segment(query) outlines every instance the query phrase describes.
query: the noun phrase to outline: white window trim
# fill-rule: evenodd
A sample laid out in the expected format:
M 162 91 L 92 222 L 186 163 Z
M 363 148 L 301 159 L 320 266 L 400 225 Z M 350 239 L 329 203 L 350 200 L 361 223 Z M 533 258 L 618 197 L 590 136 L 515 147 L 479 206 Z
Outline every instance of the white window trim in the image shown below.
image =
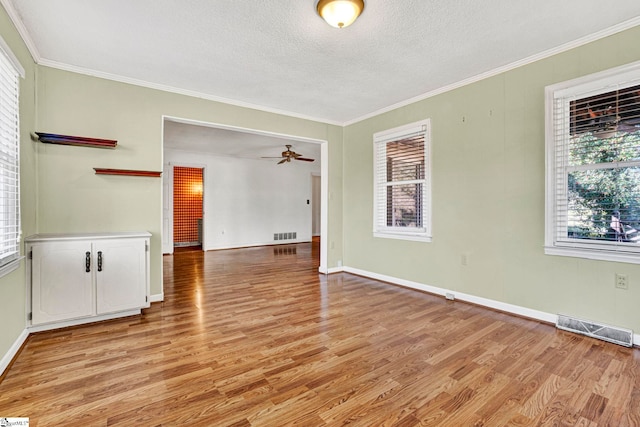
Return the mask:
M 640 264 L 640 246 L 634 247 L 613 242 L 597 242 L 581 243 L 574 239 L 557 239 L 556 234 L 556 169 L 554 123 L 554 105 L 557 99 L 570 97 L 574 95 L 582 97 L 589 97 L 589 92 L 602 93 L 609 87 L 613 87 L 640 80 L 640 60 L 633 63 L 545 87 L 545 153 L 546 157 L 545 184 L 545 241 L 544 252 L 548 255 L 566 256 L 596 260 Z
M 25 78 L 25 71 L 17 58 L 13 53 L 4 39 L 0 35 L 0 53 L 8 62 L 18 77 Z M 21 246 L 18 240 L 17 248 L 17 252 L 13 258 L 0 267 L 0 278 L 14 271 L 19 268 L 21 261 L 25 257 L 20 254 L 21 250 Z M 20 177 L 18 173 L 17 183 L 18 185 L 18 212 L 20 212 Z M 17 143 L 18 157 L 18 169 L 20 164 L 20 158 L 19 154 L 20 148 L 20 136 L 18 130 L 18 139 Z M 20 225 L 20 217 L 18 217 L 18 239 L 20 239 L 21 234 Z M 18 111 L 19 109 L 19 101 L 18 103 Z M 19 90 L 19 83 L 18 85 L 18 92 Z
M 13 53 L 4 39 L 0 35 L 0 53 L 4 55 L 7 59 L 13 66 L 15 70 L 21 78 L 25 78 L 26 75 L 23 67 L 17 58 Z
M 430 119 L 425 119 L 420 121 L 375 133 L 373 137 L 374 162 L 373 175 L 374 184 L 373 187 L 374 196 L 373 201 L 373 236 L 377 238 L 382 238 L 423 242 L 432 242 L 431 205 L 431 126 Z M 394 227 L 382 227 L 378 228 L 378 198 L 376 168 L 377 156 L 376 144 L 390 142 L 401 138 L 406 135 L 419 132 L 425 132 L 425 175 L 424 184 L 425 188 L 423 200 L 423 226 L 420 231 Z
M 8 263 L 0 267 L 0 278 L 18 269 L 20 265 L 21 260 L 24 259 L 24 256 L 18 256 L 20 257 L 14 259 Z

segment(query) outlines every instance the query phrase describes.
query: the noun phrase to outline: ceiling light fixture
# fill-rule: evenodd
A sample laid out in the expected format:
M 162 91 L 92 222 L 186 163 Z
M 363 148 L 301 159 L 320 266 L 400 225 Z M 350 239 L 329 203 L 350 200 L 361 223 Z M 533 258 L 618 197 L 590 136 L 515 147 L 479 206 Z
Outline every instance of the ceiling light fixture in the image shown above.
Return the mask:
M 364 8 L 364 0 L 319 0 L 317 4 L 317 13 L 330 25 L 337 28 L 343 28 L 352 24 L 362 12 Z

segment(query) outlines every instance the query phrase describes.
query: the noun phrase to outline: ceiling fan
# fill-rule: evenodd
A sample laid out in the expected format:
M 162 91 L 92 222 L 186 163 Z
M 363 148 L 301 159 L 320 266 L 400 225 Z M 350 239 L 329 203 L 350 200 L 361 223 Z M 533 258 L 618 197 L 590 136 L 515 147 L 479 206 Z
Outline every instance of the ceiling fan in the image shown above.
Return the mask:
M 275 158 L 282 159 L 276 164 L 282 164 L 286 162 L 290 162 L 292 159 L 302 161 L 312 162 L 316 159 L 302 157 L 302 155 L 295 152 L 291 150 L 292 145 L 286 145 L 286 151 L 281 152 L 281 157 L 261 157 L 264 158 Z

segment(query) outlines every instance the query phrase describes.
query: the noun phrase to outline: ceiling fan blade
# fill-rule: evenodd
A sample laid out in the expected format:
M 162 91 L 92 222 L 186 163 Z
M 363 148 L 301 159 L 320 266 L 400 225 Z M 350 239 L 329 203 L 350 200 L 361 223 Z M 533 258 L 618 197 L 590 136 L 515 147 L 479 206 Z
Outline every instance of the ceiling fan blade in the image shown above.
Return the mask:
M 266 159 L 282 159 L 276 164 L 282 164 L 286 162 L 291 162 L 291 159 L 312 162 L 316 159 L 306 158 L 302 157 L 302 155 L 291 150 L 292 145 L 286 145 L 287 150 L 282 152 L 280 157 L 268 157 L 266 156 L 260 157 Z

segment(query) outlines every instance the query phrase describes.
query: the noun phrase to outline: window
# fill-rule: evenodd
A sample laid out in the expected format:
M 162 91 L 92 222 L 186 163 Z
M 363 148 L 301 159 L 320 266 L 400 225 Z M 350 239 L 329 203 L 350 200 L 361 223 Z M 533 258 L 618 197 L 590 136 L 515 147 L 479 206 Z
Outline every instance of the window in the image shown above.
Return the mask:
M 546 193 L 546 227 L 545 250 L 547 254 L 572 256 L 613 261 L 640 263 L 640 62 L 601 73 L 548 87 L 546 91 L 547 110 L 546 137 L 547 162 Z
M 18 267 L 19 263 L 20 215 L 19 189 L 19 76 L 23 71 L 2 40 L 0 40 L 0 193 L 0 275 L 4 275 Z
M 374 236 L 411 240 L 431 241 L 430 184 L 430 122 L 429 119 L 374 134 Z

